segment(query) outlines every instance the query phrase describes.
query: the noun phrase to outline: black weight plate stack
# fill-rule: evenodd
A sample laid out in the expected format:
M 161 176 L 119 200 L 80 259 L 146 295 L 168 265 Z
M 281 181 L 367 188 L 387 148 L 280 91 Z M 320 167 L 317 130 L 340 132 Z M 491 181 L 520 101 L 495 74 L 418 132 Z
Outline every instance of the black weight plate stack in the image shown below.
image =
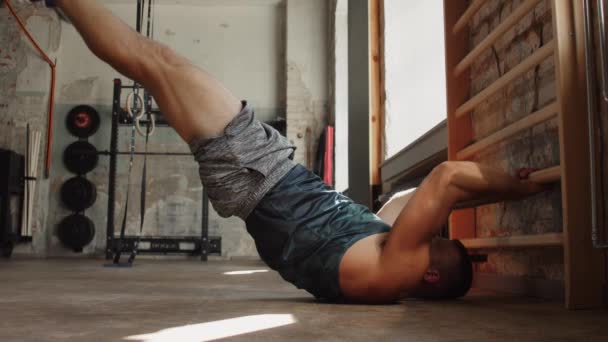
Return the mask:
M 80 138 L 87 138 L 93 135 L 99 129 L 100 123 L 100 118 L 98 112 L 93 107 L 86 105 L 81 105 L 73 108 L 68 114 L 66 118 L 66 125 L 69 132 L 73 135 Z
M 91 144 L 85 141 L 76 141 L 68 146 L 64 152 L 64 164 L 69 171 L 76 174 L 81 175 L 91 171 L 97 166 L 99 158 L 96 148 Z
M 91 207 L 95 203 L 97 196 L 96 188 L 94 184 L 85 178 L 81 177 L 74 177 L 63 183 L 61 190 L 61 197 L 62 201 L 66 206 L 69 209 L 76 212 L 80 212 Z
M 80 214 L 73 214 L 63 219 L 60 223 L 58 229 L 58 236 L 60 240 L 65 246 L 70 248 L 75 252 L 82 252 L 84 246 L 88 245 L 93 240 L 95 233 L 95 227 L 93 222 L 85 216 Z

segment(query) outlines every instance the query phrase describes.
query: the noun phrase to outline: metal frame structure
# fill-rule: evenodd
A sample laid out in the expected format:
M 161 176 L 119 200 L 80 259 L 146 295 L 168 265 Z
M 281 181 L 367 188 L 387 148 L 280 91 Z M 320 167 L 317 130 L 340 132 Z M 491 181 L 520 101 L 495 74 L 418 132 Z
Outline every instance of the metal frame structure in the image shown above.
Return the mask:
M 221 254 L 221 237 L 212 237 L 208 236 L 209 216 L 209 204 L 207 191 L 203 187 L 202 204 L 201 236 L 172 237 L 168 236 L 127 236 L 122 240 L 122 252 L 128 252 L 132 250 L 135 242 L 139 239 L 139 253 L 160 254 L 177 254 L 200 255 L 202 261 L 207 261 L 209 254 Z M 121 94 L 123 89 L 132 89 L 132 86 L 123 86 L 120 79 L 115 79 L 114 83 L 110 150 L 99 153 L 109 155 L 108 198 L 106 252 L 106 259 L 111 259 L 120 239 L 115 236 L 115 227 L 114 223 L 117 159 L 119 155 L 127 155 L 130 153 L 118 151 L 118 132 L 120 127 L 132 127 L 132 122 L 127 117 L 120 105 Z M 183 156 L 192 154 L 180 153 L 138 152 L 135 155 L 146 155 Z M 166 125 L 159 121 L 156 126 Z
M 594 247 L 601 249 L 608 249 L 608 243 L 605 236 L 601 234 L 601 226 L 605 226 L 605 211 L 601 199 L 605 200 L 604 183 L 601 173 L 604 169 L 603 156 L 603 143 L 602 138 L 604 131 L 599 115 L 602 115 L 602 106 L 598 105 L 598 99 L 608 105 L 608 54 L 606 44 L 606 11 L 604 1 L 596 0 L 597 21 L 599 32 L 599 59 L 592 53 L 586 53 L 586 76 L 588 89 L 598 89 L 598 82 L 600 86 L 599 97 L 595 91 L 587 91 L 587 111 L 589 130 L 589 139 L 591 168 L 590 179 L 592 189 L 591 194 L 592 226 L 592 236 Z M 585 23 L 585 51 L 594 51 L 594 29 L 592 0 L 583 0 Z M 596 72 L 599 66 L 599 83 L 597 79 Z
M 349 185 L 347 193 L 352 200 L 371 208 L 373 204 L 372 196 L 371 151 L 370 141 L 371 137 L 370 131 L 371 103 L 370 93 L 371 89 L 370 36 L 370 25 L 362 25 L 362 23 L 371 22 L 369 0 L 351 0 L 348 4 L 348 72 L 349 76 L 348 93 L 349 116 L 348 121 L 348 140 L 349 150 L 348 155 Z

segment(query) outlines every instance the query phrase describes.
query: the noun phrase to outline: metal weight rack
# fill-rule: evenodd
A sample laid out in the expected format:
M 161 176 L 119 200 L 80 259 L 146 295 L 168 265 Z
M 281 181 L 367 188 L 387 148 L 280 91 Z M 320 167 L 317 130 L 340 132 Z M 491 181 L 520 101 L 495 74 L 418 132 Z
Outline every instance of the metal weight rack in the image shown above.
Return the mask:
M 139 241 L 139 253 L 156 254 L 177 254 L 200 255 L 202 261 L 207 261 L 209 254 L 221 254 L 221 237 L 212 237 L 208 236 L 209 218 L 209 204 L 207 191 L 203 186 L 202 197 L 202 211 L 201 236 L 185 236 L 181 237 L 163 236 L 140 236 Z M 120 239 L 115 236 L 115 227 L 114 223 L 115 211 L 115 201 L 117 158 L 121 155 L 127 155 L 131 153 L 118 151 L 118 133 L 120 127 L 132 127 L 133 123 L 120 105 L 121 94 L 123 89 L 133 89 L 133 86 L 123 86 L 120 79 L 114 79 L 112 119 L 110 151 L 99 152 L 109 156 L 109 175 L 106 253 L 106 259 L 111 259 L 115 250 L 119 245 Z M 137 236 L 125 236 L 120 245 L 123 252 L 130 252 L 138 238 Z M 136 152 L 135 155 L 170 156 L 192 156 L 188 153 Z M 157 120 L 156 126 L 169 126 L 164 120 Z M 146 99 L 147 104 L 152 100 Z M 161 112 L 152 112 L 157 115 Z

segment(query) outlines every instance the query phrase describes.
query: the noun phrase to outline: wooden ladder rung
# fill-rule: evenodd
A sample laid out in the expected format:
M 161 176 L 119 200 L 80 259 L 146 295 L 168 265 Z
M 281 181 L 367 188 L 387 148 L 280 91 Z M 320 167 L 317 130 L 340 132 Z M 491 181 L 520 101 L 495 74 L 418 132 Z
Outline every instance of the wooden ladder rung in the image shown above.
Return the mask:
M 557 182 L 561 180 L 561 166 L 552 167 L 531 173 L 528 178 L 531 181 L 542 184 L 548 184 Z M 500 202 L 504 199 L 496 198 L 488 198 L 484 199 L 474 200 L 459 202 L 454 205 L 452 209 L 455 210 L 474 208 L 479 206 L 491 204 Z
M 482 53 L 493 45 L 504 33 L 515 25 L 522 18 L 535 8 L 534 7 L 542 0 L 527 0 L 516 8 L 514 12 L 512 13 L 500 24 L 480 43 L 455 67 L 454 71 L 456 78 L 460 75 L 473 64 L 473 63 Z
M 556 166 L 550 168 L 544 169 L 530 174 L 528 179 L 533 182 L 544 184 L 554 183 L 560 181 L 562 176 L 561 171 L 561 166 Z
M 484 4 L 486 0 L 473 0 L 467 9 L 454 26 L 452 32 L 454 34 L 458 34 L 463 28 L 467 26 L 472 18 Z
M 504 237 L 482 238 L 464 239 L 460 240 L 467 249 L 491 249 L 514 248 L 546 247 L 556 247 L 563 246 L 563 233 L 548 233 L 546 234 L 540 234 Z
M 476 95 L 468 101 L 455 110 L 455 114 L 457 118 L 461 117 L 469 112 L 482 103 L 492 95 L 522 75 L 533 67 L 537 65 L 550 56 L 551 56 L 554 51 L 554 42 L 552 41 L 542 47 L 515 67 L 485 89 Z
M 556 116 L 559 110 L 558 102 L 553 102 L 540 110 L 531 114 L 530 114 L 516 122 L 468 146 L 457 153 L 456 156 L 458 160 L 464 160 L 485 149 L 488 147 L 498 143 L 507 139 L 518 133 L 535 126 Z

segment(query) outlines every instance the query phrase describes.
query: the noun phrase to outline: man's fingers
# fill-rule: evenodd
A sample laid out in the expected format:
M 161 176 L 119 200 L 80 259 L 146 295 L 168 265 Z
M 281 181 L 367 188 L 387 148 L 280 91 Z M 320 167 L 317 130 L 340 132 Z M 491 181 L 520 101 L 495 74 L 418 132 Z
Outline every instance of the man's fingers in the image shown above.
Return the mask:
M 517 177 L 521 180 L 528 179 L 529 175 L 534 172 L 538 171 L 538 169 L 534 168 L 520 168 L 517 172 Z

